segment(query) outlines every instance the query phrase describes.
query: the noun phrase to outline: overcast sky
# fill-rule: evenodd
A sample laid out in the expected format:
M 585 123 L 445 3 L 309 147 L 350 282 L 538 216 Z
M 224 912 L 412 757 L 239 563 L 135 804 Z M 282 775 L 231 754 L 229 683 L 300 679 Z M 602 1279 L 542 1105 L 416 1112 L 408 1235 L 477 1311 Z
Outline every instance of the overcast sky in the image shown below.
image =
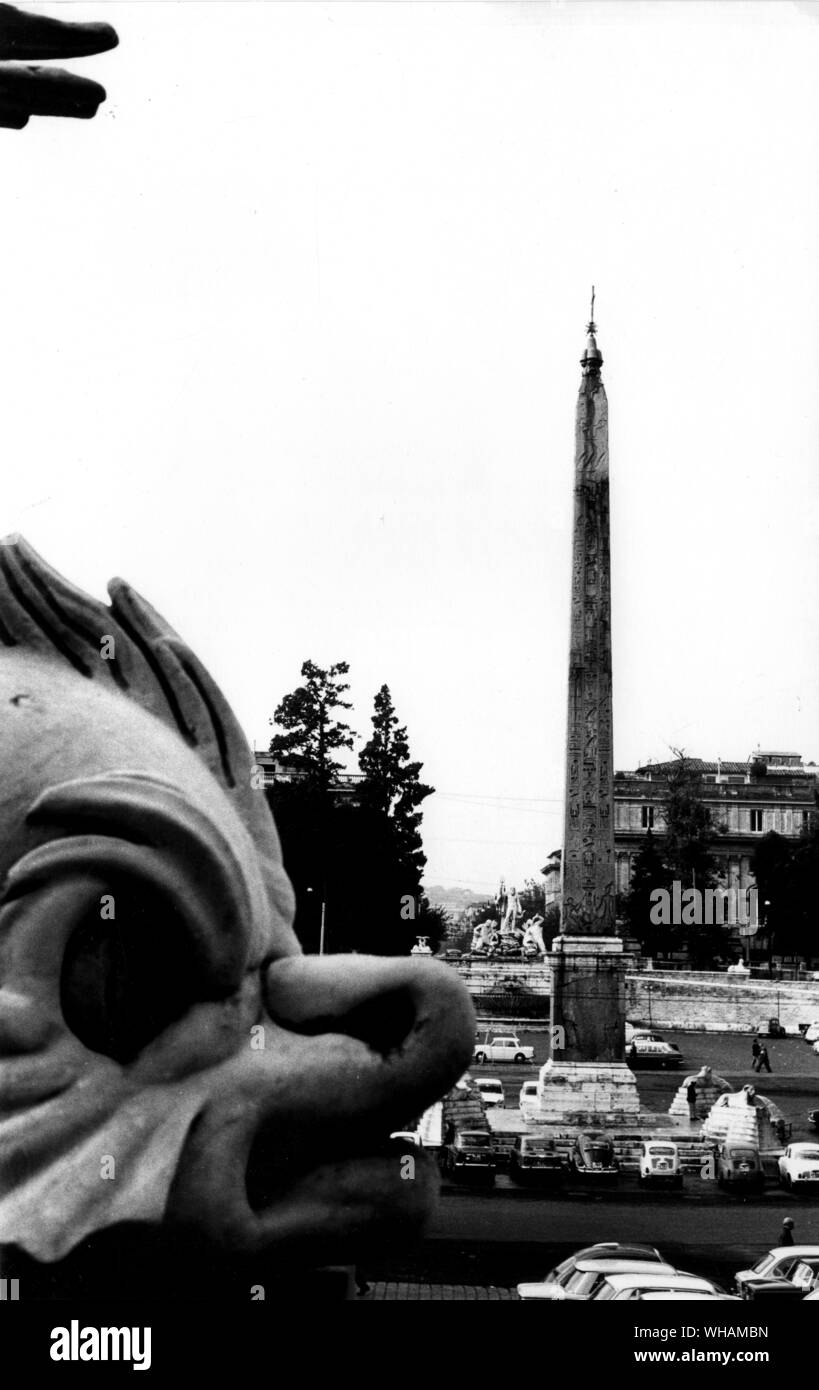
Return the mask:
M 743 758 L 759 744 L 819 757 L 819 480 L 819 179 L 819 9 L 808 4 L 746 3 L 140 3 L 45 5 L 66 18 L 111 20 L 121 35 L 117 51 L 72 65 L 105 83 L 110 98 L 93 122 L 34 122 L 23 132 L 1 131 L 4 475 L 0 531 L 20 530 L 59 570 L 97 596 L 121 573 L 162 610 L 213 671 L 255 744 L 267 746 L 273 707 L 298 681 L 301 661 L 350 661 L 356 728 L 366 736 L 374 691 L 386 681 L 436 795 L 425 804 L 426 881 L 485 888 L 535 875 L 561 841 L 574 411 L 592 282 L 609 400 L 612 498 L 615 767 L 628 768 L 680 746 L 701 757 Z

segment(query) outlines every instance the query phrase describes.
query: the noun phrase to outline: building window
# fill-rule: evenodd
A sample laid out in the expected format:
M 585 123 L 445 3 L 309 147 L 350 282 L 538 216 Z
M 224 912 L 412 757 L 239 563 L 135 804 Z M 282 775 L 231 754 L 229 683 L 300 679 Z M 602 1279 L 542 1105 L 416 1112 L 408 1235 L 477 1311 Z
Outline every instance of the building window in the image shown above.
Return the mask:
M 752 832 L 761 832 L 763 827 L 763 814 L 762 810 L 750 810 L 750 828 Z
M 654 825 L 654 807 L 644 805 L 641 808 L 641 821 L 643 829 L 653 829 Z

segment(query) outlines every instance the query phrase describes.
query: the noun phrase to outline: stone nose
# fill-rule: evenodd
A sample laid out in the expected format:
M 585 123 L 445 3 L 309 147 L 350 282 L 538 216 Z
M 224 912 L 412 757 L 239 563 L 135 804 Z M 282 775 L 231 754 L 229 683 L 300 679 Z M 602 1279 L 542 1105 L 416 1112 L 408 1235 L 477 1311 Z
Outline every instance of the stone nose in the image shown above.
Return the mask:
M 402 1128 L 450 1089 L 469 1064 L 474 1036 L 474 1011 L 466 990 L 450 967 L 428 961 L 357 956 L 287 957 L 263 970 L 263 1012 L 256 1052 L 252 1044 L 219 1071 L 209 1105 L 188 1138 L 174 1185 L 168 1215 L 191 1225 L 205 1225 L 213 1239 L 239 1250 L 303 1247 L 305 1251 L 359 1237 L 373 1228 L 416 1223 L 425 1216 L 437 1186 L 433 1169 L 418 1156 L 417 1182 L 401 1182 L 397 1157 L 384 1146 L 391 1131 Z
M 348 1103 L 355 1112 L 373 1116 L 411 1115 L 442 1096 L 469 1066 L 474 1039 L 474 1012 L 470 997 L 451 967 L 421 959 L 389 959 L 382 956 L 293 956 L 267 967 L 262 996 L 269 1016 L 289 1033 L 307 1037 L 339 1038 L 337 1051 L 349 1051 L 355 1075 L 350 1078 Z

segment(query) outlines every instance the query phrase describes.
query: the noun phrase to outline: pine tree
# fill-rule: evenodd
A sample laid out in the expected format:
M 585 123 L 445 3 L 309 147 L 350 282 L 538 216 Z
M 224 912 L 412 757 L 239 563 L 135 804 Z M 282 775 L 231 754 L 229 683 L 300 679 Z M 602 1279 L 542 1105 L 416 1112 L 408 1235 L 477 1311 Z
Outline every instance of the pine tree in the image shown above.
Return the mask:
M 305 683 L 284 697 L 276 709 L 271 724 L 278 725 L 284 732 L 275 734 L 270 743 L 270 751 L 303 775 L 306 782 L 326 796 L 344 766 L 333 756 L 343 749 L 351 750 L 355 736 L 350 726 L 335 717 L 336 711 L 352 709 L 352 704 L 343 698 L 349 690 L 349 684 L 343 681 L 349 670 L 348 662 L 340 662 L 325 670 L 306 660 L 300 670 Z
M 406 727 L 399 725 L 389 688 L 384 684 L 375 695 L 371 737 L 359 755 L 359 765 L 364 776 L 362 795 L 365 802 L 389 821 L 398 858 L 401 865 L 405 893 L 418 894 L 426 860 L 423 850 L 420 829 L 422 815 L 418 808 L 423 800 L 434 792 L 434 788 L 420 780 L 421 762 L 411 760 Z

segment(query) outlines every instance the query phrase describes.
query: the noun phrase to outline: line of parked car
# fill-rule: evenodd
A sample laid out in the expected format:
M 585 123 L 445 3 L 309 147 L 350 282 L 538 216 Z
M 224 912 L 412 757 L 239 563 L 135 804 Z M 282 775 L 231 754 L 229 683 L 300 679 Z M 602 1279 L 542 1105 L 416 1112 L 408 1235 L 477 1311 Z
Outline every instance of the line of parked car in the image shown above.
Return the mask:
M 542 1281 L 521 1283 L 516 1287 L 519 1298 L 525 1301 L 746 1301 L 769 1297 L 787 1297 L 808 1301 L 819 1301 L 819 1246 L 774 1247 L 750 1269 L 738 1271 L 734 1280 L 735 1292 L 730 1294 L 714 1281 L 678 1269 L 665 1259 L 655 1247 L 604 1242 L 582 1249 L 559 1264 Z
M 614 1184 L 618 1180 L 620 1168 L 611 1137 L 601 1131 L 588 1130 L 577 1135 L 570 1153 L 565 1154 L 558 1148 L 554 1139 L 535 1135 L 516 1135 L 509 1156 L 508 1176 L 518 1184 L 552 1188 L 558 1188 L 570 1179 L 591 1184 Z M 453 1132 L 440 1150 L 442 1175 L 451 1181 L 493 1186 L 498 1168 L 498 1157 L 489 1132 L 476 1129 Z M 677 1145 L 668 1141 L 644 1140 L 639 1148 L 639 1180 L 641 1185 L 681 1188 L 683 1181 Z

